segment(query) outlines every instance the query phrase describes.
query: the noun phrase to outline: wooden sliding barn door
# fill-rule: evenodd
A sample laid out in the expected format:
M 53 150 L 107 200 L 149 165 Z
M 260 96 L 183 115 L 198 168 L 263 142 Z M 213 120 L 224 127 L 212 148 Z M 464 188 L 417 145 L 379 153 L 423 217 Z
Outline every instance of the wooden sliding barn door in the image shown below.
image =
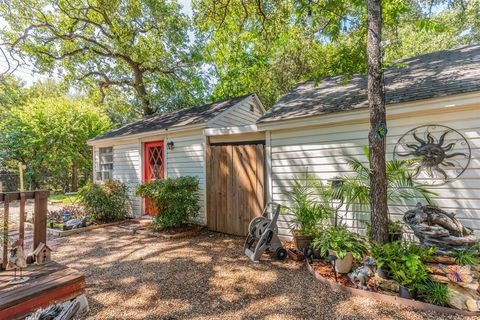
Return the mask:
M 246 235 L 249 222 L 253 217 L 261 215 L 265 202 L 264 179 L 264 156 L 265 150 L 263 144 L 247 144 L 243 145 L 214 145 L 209 147 L 207 154 L 207 223 L 210 230 L 237 235 Z

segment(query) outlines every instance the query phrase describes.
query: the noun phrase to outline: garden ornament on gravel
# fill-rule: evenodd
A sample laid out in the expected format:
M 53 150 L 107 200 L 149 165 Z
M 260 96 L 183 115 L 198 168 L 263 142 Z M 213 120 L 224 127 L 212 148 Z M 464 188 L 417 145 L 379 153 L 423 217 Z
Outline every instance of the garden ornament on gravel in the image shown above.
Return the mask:
M 244 246 L 244 253 L 255 263 L 259 262 L 262 255 L 267 249 L 273 252 L 275 258 L 279 260 L 284 260 L 288 254 L 283 247 L 278 236 L 278 231 L 277 222 L 280 212 L 281 207 L 278 203 L 268 202 L 261 216 L 253 218 L 249 224 L 247 237 Z M 270 215 L 272 218 L 268 219 Z
M 349 274 L 350 281 L 357 287 L 364 290 L 369 290 L 369 287 L 367 285 L 368 280 L 375 275 L 375 270 L 377 265 L 375 259 L 368 257 L 363 260 L 363 265 L 359 267 Z
M 29 277 L 22 277 L 22 269 L 27 267 L 26 256 L 25 258 L 23 247 L 23 241 L 18 240 L 13 243 L 11 248 L 8 251 L 8 260 L 7 269 L 14 269 L 14 279 L 8 283 L 11 285 L 21 284 L 27 282 L 29 279 Z M 21 277 L 17 278 L 17 267 L 20 271 L 20 276 Z

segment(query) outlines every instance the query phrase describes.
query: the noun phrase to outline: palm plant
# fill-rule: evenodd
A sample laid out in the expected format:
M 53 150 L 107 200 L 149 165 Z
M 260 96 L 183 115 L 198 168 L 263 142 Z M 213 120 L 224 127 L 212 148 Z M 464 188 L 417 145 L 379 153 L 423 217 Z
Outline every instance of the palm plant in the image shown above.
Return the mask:
M 386 162 L 387 186 L 387 195 L 388 203 L 401 203 L 405 201 L 416 199 L 423 199 L 429 204 L 434 204 L 432 197 L 435 193 L 429 190 L 426 185 L 416 183 L 413 179 L 412 168 L 413 160 L 390 160 Z M 342 183 L 332 189 L 332 195 L 337 198 L 341 197 L 347 205 L 347 213 L 350 207 L 355 211 L 369 211 L 371 202 L 370 195 L 370 171 L 369 167 L 359 160 L 352 157 L 347 157 L 347 162 L 354 174 L 350 176 L 345 176 L 339 177 Z M 368 149 L 364 145 L 364 153 L 368 161 L 369 155 Z
M 333 209 L 330 202 L 330 193 L 322 183 L 317 180 L 314 176 L 304 173 L 293 182 L 292 189 L 284 193 L 288 198 L 290 205 L 287 209 L 294 217 L 290 221 L 289 226 L 296 234 L 313 236 L 316 232 L 318 223 L 330 217 L 333 213 Z

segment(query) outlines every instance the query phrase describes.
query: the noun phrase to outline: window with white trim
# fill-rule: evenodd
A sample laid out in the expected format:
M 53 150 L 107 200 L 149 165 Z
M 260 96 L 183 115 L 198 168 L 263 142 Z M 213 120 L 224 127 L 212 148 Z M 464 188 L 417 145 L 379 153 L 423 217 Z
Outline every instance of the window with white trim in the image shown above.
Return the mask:
M 99 163 L 98 167 L 99 171 L 97 171 L 97 181 L 102 181 L 110 179 L 114 178 L 113 177 L 113 147 L 102 147 L 104 148 L 99 148 Z

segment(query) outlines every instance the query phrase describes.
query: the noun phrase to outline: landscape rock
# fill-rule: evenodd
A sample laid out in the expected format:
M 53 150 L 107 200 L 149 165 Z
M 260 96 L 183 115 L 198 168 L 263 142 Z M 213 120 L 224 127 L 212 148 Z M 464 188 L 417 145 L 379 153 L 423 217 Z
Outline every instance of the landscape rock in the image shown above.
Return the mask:
M 442 267 L 437 264 L 429 263 L 425 263 L 426 267 L 430 269 L 430 273 L 438 275 L 444 275 L 446 274 Z
M 442 283 L 450 283 L 450 281 L 447 277 L 440 275 L 433 274 L 429 274 L 429 277 L 432 281 Z
M 382 278 L 377 275 L 375 275 L 372 279 L 376 286 L 386 291 L 399 292 L 399 284 L 397 281 L 390 279 L 386 279 Z
M 448 300 L 448 305 L 454 308 L 462 310 L 467 310 L 473 312 L 480 311 L 480 294 L 475 290 L 469 289 L 462 286 L 457 283 L 449 283 L 448 285 L 450 293 L 450 296 Z

